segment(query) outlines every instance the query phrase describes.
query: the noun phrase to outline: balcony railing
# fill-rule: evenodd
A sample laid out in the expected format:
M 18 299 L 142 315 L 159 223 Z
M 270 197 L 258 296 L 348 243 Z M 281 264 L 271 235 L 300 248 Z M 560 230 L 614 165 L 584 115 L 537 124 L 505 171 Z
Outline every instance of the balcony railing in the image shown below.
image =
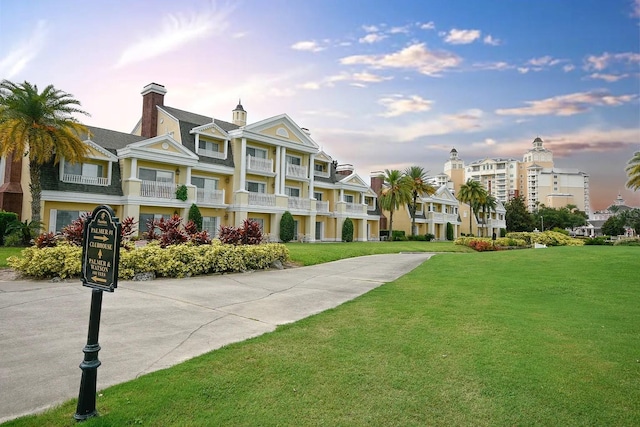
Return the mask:
M 363 213 L 363 204 L 351 203 L 346 203 L 346 212 L 351 213 Z
M 317 177 L 329 178 L 330 177 L 330 173 L 327 171 L 322 171 L 314 170 L 314 176 Z
M 176 191 L 177 187 L 175 183 L 169 182 L 145 181 L 141 181 L 140 195 L 143 197 L 147 197 L 167 199 L 176 199 Z
M 249 205 L 260 206 L 276 206 L 276 200 L 275 195 L 271 194 L 251 192 L 249 192 L 249 196 L 248 201 Z
M 225 159 L 226 157 L 224 152 L 221 152 L 214 150 L 199 148 L 198 150 L 198 154 L 203 156 L 220 159 Z
M 67 183 L 84 184 L 91 185 L 108 186 L 108 178 L 102 177 L 96 177 L 80 175 L 68 174 L 64 173 L 63 176 L 62 181 Z
M 247 169 L 253 171 L 273 173 L 273 160 L 260 158 L 255 157 L 248 155 L 246 159 L 247 161 Z
M 291 177 L 302 178 L 307 178 L 307 170 L 305 167 L 298 165 L 287 163 L 286 168 L 286 175 Z
M 317 201 L 316 204 L 316 209 L 317 213 L 329 213 L 329 201 Z
M 202 188 L 197 188 L 196 194 L 198 203 L 219 204 L 224 204 L 225 194 L 224 190 L 206 190 Z
M 298 209 L 309 210 L 310 208 L 310 199 L 290 196 L 288 199 L 288 208 L 291 209 Z

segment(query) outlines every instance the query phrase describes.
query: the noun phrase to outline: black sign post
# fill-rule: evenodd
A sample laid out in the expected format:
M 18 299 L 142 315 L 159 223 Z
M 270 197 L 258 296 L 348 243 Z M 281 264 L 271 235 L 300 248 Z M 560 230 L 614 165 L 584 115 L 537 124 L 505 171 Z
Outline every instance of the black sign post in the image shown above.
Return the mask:
M 121 235 L 121 224 L 111 208 L 105 205 L 101 205 L 94 209 L 93 213 L 87 219 L 84 226 L 82 262 L 82 285 L 93 288 L 87 343 L 83 349 L 84 358 L 80 366 L 82 374 L 77 408 L 74 418 L 79 422 L 98 415 L 96 408 L 96 391 L 97 369 L 101 364 L 98 358 L 100 347 L 98 341 L 103 291 L 113 292 L 117 286 L 119 255 Z

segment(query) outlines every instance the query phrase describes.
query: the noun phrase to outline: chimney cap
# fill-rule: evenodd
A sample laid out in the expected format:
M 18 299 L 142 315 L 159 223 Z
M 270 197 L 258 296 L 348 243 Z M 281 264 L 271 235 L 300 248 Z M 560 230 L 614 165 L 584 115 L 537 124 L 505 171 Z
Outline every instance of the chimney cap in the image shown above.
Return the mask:
M 158 93 L 162 95 L 166 94 L 167 92 L 166 88 L 162 85 L 155 83 L 150 83 L 144 87 L 142 92 L 140 93 L 144 96 L 148 93 L 153 92 Z

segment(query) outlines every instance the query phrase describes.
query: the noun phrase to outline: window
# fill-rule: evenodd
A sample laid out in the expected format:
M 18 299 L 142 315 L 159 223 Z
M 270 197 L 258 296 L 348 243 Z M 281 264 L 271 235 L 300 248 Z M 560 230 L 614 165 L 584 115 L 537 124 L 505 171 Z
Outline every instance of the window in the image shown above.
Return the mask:
M 64 227 L 71 224 L 75 219 L 79 218 L 80 214 L 80 211 L 74 211 L 58 210 L 56 213 L 55 232 L 61 232 Z
M 204 189 L 206 191 L 210 191 L 217 190 L 219 181 L 218 179 L 203 178 L 197 177 L 192 176 L 191 180 L 191 184 L 195 186 L 200 189 Z
M 72 164 L 65 162 L 64 167 L 64 173 L 71 175 L 77 175 L 91 177 L 103 177 L 103 165 L 84 163 L 78 163 Z
M 285 187 L 285 194 L 290 197 L 300 197 L 300 189 L 298 188 L 289 187 Z
M 140 214 L 139 219 L 138 229 L 140 234 L 147 232 L 148 232 L 148 228 L 147 225 L 150 220 L 158 220 L 164 217 L 165 219 L 169 219 L 169 215 L 153 214 Z
M 345 194 L 344 197 L 344 201 L 348 203 L 353 203 L 354 201 L 354 196 L 352 195 Z
M 246 181 L 246 190 L 250 192 L 257 193 L 266 193 L 266 183 Z
M 208 231 L 209 235 L 213 238 L 217 237 L 219 232 L 220 221 L 220 217 L 206 217 L 202 216 L 202 229 Z
M 144 168 L 139 168 L 138 174 L 138 178 L 144 181 L 167 182 L 174 182 L 174 173 L 171 171 L 160 170 L 156 170 Z
M 264 149 L 253 147 L 247 147 L 246 150 L 246 154 L 251 156 L 253 157 L 265 159 L 267 158 L 267 151 Z
M 219 151 L 219 144 L 216 142 L 199 139 L 199 149 L 211 151 Z
M 322 201 L 322 199 L 323 193 L 321 192 L 314 192 L 314 198 L 318 201 Z
M 324 172 L 324 168 L 325 169 L 323 164 L 315 163 L 314 166 L 314 170 L 318 172 Z
M 301 158 L 297 156 L 286 155 L 286 163 L 300 166 L 301 164 Z

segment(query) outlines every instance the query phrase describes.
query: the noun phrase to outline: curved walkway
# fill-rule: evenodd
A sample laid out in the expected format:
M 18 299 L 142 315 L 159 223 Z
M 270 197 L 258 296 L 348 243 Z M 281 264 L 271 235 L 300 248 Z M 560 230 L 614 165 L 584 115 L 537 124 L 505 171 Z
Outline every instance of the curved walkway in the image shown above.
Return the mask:
M 279 325 L 293 322 L 339 305 L 407 273 L 432 256 L 427 253 L 370 255 L 307 267 L 236 274 L 204 276 L 185 279 L 158 279 L 148 282 L 121 281 L 114 293 L 105 292 L 103 296 L 99 341 L 102 348 L 98 355 L 103 364 L 98 370 L 98 389 L 133 379 L 143 374 L 165 368 L 218 348 L 272 331 Z M 39 411 L 77 396 L 82 372 L 78 367 L 83 358 L 82 349 L 86 343 L 92 289 L 82 286 L 80 282 L 52 283 L 45 281 L 0 281 L 0 422 Z

